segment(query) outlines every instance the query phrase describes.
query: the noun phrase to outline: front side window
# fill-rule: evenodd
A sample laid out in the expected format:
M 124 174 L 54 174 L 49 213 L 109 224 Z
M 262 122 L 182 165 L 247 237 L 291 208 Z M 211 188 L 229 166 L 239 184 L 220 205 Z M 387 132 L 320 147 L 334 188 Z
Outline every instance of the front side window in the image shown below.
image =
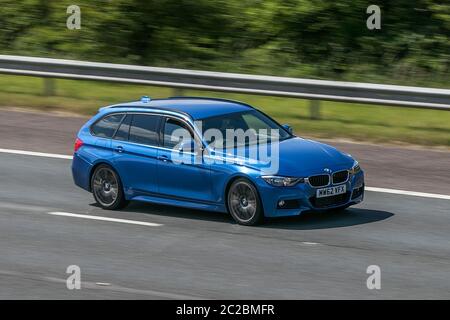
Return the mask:
M 273 120 L 257 110 L 251 111 L 239 112 L 207 118 L 200 120 L 202 127 L 204 139 L 207 144 L 214 148 L 226 148 L 239 146 L 242 144 L 247 145 L 253 143 L 264 141 L 271 141 L 274 139 L 284 140 L 293 136 Z M 237 134 L 240 132 L 247 132 L 246 138 L 240 141 L 229 132 Z M 217 132 L 214 134 L 208 134 L 208 130 L 215 130 L 209 132 Z M 278 135 L 271 135 L 276 132 Z M 231 136 L 231 141 L 227 139 Z
M 164 128 L 164 135 L 163 142 L 165 148 L 169 148 L 171 149 L 177 146 L 181 146 L 183 139 L 189 139 L 193 142 L 193 137 L 191 132 L 186 124 L 178 120 L 168 118 L 166 122 Z
M 156 115 L 151 115 L 135 114 L 132 118 L 131 125 L 129 133 L 129 141 L 141 144 L 152 146 L 158 146 L 158 133 L 157 133 L 160 117 Z
M 91 130 L 92 134 L 98 137 L 108 138 L 112 138 L 112 137 L 119 126 L 122 120 L 125 115 L 123 114 L 112 114 L 114 115 L 109 115 L 96 122 L 91 128 Z

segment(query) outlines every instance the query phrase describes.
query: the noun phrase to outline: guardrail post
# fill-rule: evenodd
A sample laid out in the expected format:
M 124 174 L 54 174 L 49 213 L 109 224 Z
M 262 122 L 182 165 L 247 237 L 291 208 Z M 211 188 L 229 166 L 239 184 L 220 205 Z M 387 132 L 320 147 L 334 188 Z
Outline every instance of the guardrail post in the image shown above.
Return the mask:
M 317 120 L 321 118 L 320 111 L 320 101 L 318 100 L 310 100 L 309 106 L 310 110 L 310 119 L 312 119 Z
M 44 93 L 43 91 L 44 96 L 53 96 L 55 93 L 55 80 L 52 78 L 43 78 L 44 84 Z

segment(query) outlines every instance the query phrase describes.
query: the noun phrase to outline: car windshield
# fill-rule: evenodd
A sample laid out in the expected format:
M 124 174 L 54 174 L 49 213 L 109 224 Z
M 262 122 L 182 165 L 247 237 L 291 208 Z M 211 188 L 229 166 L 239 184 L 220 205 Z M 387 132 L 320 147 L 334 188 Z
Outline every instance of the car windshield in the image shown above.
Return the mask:
M 293 136 L 276 122 L 262 113 L 256 110 L 250 111 L 232 113 L 203 119 L 199 120 L 198 126 L 201 128 L 204 140 L 210 147 L 215 148 L 227 149 L 255 144 L 265 144 L 277 140 L 281 141 Z

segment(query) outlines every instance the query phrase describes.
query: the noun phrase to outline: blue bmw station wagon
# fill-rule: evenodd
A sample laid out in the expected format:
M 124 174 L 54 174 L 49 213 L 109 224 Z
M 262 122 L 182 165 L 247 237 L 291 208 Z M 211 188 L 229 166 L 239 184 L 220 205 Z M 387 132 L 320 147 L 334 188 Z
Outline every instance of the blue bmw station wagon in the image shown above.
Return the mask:
M 364 196 L 364 174 L 357 161 L 349 155 L 325 144 L 295 136 L 288 125 L 281 125 L 263 113 L 245 103 L 222 99 L 189 97 L 178 97 L 163 99 L 152 99 L 143 96 L 140 101 L 118 104 L 103 108 L 80 129 L 75 143 L 72 170 L 75 184 L 93 194 L 95 200 L 102 208 L 113 210 L 124 208 L 130 200 L 230 213 L 237 223 L 245 225 L 254 225 L 263 221 L 265 217 L 293 216 L 308 211 L 341 210 L 362 201 Z

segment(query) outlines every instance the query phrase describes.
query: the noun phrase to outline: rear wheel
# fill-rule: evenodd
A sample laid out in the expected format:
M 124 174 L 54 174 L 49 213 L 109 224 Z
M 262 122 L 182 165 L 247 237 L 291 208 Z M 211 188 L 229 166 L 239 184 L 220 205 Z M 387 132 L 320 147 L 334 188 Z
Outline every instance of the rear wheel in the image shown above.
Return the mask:
M 124 195 L 122 185 L 119 177 L 115 171 L 111 167 L 107 165 L 99 165 L 95 170 L 92 176 L 91 183 L 91 189 L 95 200 L 103 209 L 114 210 L 120 209 L 125 207 L 128 203 Z
M 228 191 L 227 198 L 228 210 L 236 222 L 240 224 L 249 226 L 258 224 L 262 222 L 264 217 L 261 202 L 257 190 L 251 182 L 244 178 L 239 178 L 233 182 Z

